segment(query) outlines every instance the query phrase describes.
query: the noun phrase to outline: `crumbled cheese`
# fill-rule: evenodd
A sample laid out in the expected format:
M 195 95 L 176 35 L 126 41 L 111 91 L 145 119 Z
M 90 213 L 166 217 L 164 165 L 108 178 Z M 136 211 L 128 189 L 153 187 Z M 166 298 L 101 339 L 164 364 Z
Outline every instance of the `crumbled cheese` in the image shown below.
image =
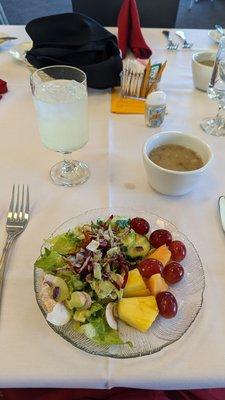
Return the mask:
M 86 249 L 92 251 L 92 252 L 96 252 L 97 248 L 98 250 L 99 245 L 99 241 L 93 240 L 86 246 Z

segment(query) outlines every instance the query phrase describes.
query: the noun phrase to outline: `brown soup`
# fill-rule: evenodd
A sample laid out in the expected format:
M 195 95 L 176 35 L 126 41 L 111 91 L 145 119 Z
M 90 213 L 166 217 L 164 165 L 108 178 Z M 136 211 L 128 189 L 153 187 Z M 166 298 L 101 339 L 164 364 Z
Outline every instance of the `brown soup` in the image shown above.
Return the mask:
M 150 160 L 159 166 L 169 170 L 182 171 L 190 171 L 195 170 L 200 168 L 204 165 L 202 160 L 198 154 L 189 148 L 181 145 L 171 144 L 166 144 L 155 148 L 150 152 L 149 156 Z
M 200 64 L 210 67 L 213 67 L 214 65 L 214 61 L 212 60 L 202 60 L 204 61 L 199 61 Z

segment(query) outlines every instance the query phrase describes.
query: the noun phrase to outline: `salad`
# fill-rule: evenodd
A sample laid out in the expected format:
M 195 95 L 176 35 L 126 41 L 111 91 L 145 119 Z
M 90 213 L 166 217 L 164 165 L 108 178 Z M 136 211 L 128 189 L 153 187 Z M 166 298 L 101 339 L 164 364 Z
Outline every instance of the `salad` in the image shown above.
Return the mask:
M 150 223 L 142 218 L 136 217 L 132 219 L 122 216 L 112 215 L 107 219 L 99 219 L 93 222 L 79 226 L 60 235 L 52 237 L 46 241 L 44 250 L 35 263 L 35 267 L 43 270 L 43 279 L 40 292 L 41 300 L 46 312 L 46 321 L 58 326 L 72 323 L 74 330 L 85 335 L 96 343 L 101 345 L 124 344 L 124 340 L 120 338 L 118 330 L 118 319 L 142 332 L 146 332 L 150 327 L 159 314 L 167 319 L 175 316 L 177 312 L 177 302 L 167 285 L 178 283 L 183 277 L 184 271 L 180 263 L 186 255 L 186 248 L 182 242 L 173 240 L 169 231 L 160 228 L 150 233 Z

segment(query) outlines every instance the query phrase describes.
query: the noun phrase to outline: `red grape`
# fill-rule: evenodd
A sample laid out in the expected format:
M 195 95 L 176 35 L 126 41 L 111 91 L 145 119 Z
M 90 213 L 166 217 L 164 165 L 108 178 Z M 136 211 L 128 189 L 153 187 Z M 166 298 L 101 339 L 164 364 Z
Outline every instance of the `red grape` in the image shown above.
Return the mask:
M 182 266 L 177 262 L 171 262 L 165 266 L 163 272 L 163 276 L 167 283 L 173 284 L 178 282 L 182 279 L 184 274 L 184 270 Z
M 177 302 L 173 294 L 169 292 L 165 291 L 157 294 L 156 299 L 159 310 L 159 314 L 165 318 L 173 318 L 177 313 L 178 305 L 177 307 Z
M 143 235 L 147 234 L 150 228 L 149 224 L 146 220 L 142 218 L 136 217 L 137 218 L 133 218 L 130 223 L 131 228 L 137 233 Z
M 174 240 L 176 241 L 172 241 L 169 246 L 169 250 L 171 251 L 171 259 L 174 261 L 180 262 L 181 261 L 185 258 L 186 254 L 186 248 L 184 244 L 180 241 L 178 240 Z
M 172 237 L 170 232 L 166 230 L 162 229 L 158 229 L 158 230 L 153 231 L 150 236 L 150 241 L 151 245 L 155 248 L 157 248 L 165 244 L 168 246 L 172 241 Z
M 143 278 L 149 278 L 153 275 L 159 273 L 161 274 L 163 269 L 163 266 L 161 262 L 155 259 L 146 259 L 142 261 L 141 261 L 138 266 L 139 271 L 141 274 Z

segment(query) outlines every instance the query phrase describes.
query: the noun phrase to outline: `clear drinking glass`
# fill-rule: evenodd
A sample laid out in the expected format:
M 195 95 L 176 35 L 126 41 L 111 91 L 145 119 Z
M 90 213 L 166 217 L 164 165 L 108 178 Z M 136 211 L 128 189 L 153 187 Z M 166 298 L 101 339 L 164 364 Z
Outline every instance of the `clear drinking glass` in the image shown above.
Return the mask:
M 222 37 L 220 41 L 215 63 L 210 83 L 208 89 L 208 95 L 210 99 L 215 100 L 218 104 L 219 109 L 217 115 L 214 117 L 205 118 L 200 125 L 201 127 L 207 134 L 217 136 L 225 136 L 225 37 Z
M 38 125 L 43 145 L 49 149 L 62 153 L 65 159 L 53 166 L 50 172 L 51 178 L 55 184 L 63 186 L 73 186 L 85 182 L 89 176 L 89 171 L 88 167 L 84 162 L 72 160 L 71 155 L 72 152 L 81 148 L 88 142 L 88 103 L 86 74 L 82 71 L 74 67 L 66 66 L 53 66 L 40 69 L 33 73 L 30 80 L 33 97 L 38 119 Z

